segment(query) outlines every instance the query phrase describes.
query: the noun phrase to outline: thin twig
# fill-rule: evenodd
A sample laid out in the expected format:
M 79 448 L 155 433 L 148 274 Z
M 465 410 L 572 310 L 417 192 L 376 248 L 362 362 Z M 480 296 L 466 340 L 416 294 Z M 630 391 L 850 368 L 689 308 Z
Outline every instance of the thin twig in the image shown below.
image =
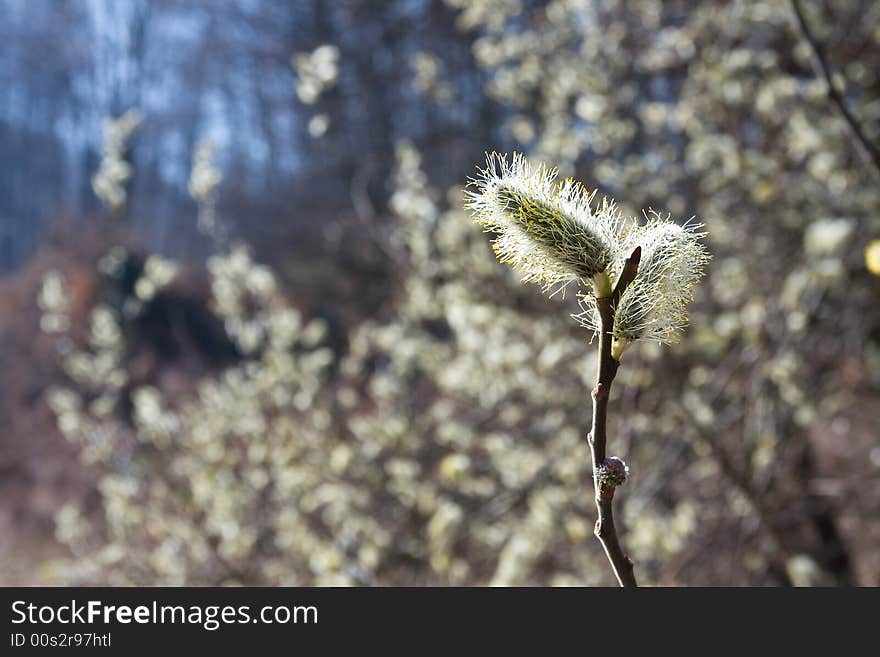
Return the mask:
M 833 76 L 828 58 L 822 45 L 811 31 L 803 11 L 799 0 L 790 0 L 799 30 L 802 36 L 810 46 L 814 62 L 814 67 L 826 82 L 828 97 L 836 106 L 848 125 L 851 133 L 863 154 L 873 165 L 876 174 L 880 175 L 880 149 L 869 140 L 857 118 L 848 107 L 845 97 L 834 82 Z
M 603 483 L 598 475 L 601 467 L 606 464 L 606 452 L 607 436 L 606 429 L 607 409 L 611 385 L 620 363 L 611 356 L 613 335 L 614 308 L 628 285 L 635 278 L 641 254 L 639 246 L 628 259 L 610 297 L 596 298 L 596 304 L 600 319 L 600 328 L 597 381 L 596 386 L 592 392 L 593 408 L 592 426 L 589 438 L 593 468 L 594 487 L 598 516 L 594 532 L 604 549 L 619 584 L 625 587 L 636 587 L 637 583 L 633 571 L 633 563 L 624 552 L 619 540 L 613 518 L 613 497 L 616 486 Z

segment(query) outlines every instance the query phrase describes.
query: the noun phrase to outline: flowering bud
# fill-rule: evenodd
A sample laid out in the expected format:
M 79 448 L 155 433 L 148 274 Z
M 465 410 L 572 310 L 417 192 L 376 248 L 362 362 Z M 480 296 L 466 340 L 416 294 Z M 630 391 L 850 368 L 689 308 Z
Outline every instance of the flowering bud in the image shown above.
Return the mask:
M 631 231 L 627 238 L 628 247 L 624 251 L 641 245 L 642 251 L 638 272 L 632 283 L 628 286 L 615 307 L 613 336 L 619 348 L 615 357 L 619 359 L 620 353 L 629 342 L 639 339 L 668 343 L 676 341 L 688 321 L 686 307 L 693 298 L 694 287 L 703 274 L 703 267 L 710 257 L 700 240 L 706 233 L 699 232 L 700 224 L 680 225 L 654 214 L 648 224 Z M 583 325 L 594 330 L 599 331 L 599 318 L 593 300 L 585 297 L 581 301 L 582 313 L 576 317 Z M 612 269 L 620 270 L 622 263 L 616 263 Z
M 487 159 L 487 166 L 476 179 L 471 180 L 466 206 L 473 214 L 475 221 L 487 231 L 497 234 L 491 245 L 500 261 L 515 266 L 524 273 L 523 280 L 548 284 L 576 282 L 587 284 L 595 280 L 608 280 L 603 274 L 618 256 L 629 222 L 621 218 L 615 203 L 606 201 L 593 208 L 594 194 L 589 193 L 581 184 L 571 179 L 555 182 L 559 172 L 542 164 L 534 169 L 521 154 L 515 154 L 509 163 L 506 156 L 492 153 Z

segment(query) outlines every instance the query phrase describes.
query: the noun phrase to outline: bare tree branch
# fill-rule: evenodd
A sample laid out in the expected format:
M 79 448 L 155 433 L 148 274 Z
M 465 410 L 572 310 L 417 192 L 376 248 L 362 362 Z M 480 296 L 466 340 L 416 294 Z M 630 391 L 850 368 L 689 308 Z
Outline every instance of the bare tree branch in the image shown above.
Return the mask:
M 790 0 L 800 33 L 811 48 L 814 62 L 814 67 L 819 75 L 823 77 L 827 86 L 829 99 L 835 104 L 848 125 L 851 133 L 864 156 L 872 163 L 876 174 L 880 176 L 880 149 L 868 139 L 859 121 L 849 108 L 843 94 L 834 82 L 828 58 L 823 46 L 816 38 L 810 29 L 799 0 Z
M 639 246 L 628 259 L 610 296 L 595 299 L 600 319 L 597 383 L 592 393 L 593 408 L 592 427 L 589 438 L 593 468 L 594 487 L 598 516 L 594 532 L 604 549 L 619 584 L 624 587 L 638 586 L 633 571 L 633 563 L 625 553 L 618 538 L 613 516 L 613 498 L 616 486 L 600 475 L 604 469 L 610 467 L 611 462 L 606 456 L 607 435 L 606 430 L 607 409 L 611 385 L 620 363 L 611 356 L 613 335 L 614 308 L 628 285 L 636 276 L 642 251 Z

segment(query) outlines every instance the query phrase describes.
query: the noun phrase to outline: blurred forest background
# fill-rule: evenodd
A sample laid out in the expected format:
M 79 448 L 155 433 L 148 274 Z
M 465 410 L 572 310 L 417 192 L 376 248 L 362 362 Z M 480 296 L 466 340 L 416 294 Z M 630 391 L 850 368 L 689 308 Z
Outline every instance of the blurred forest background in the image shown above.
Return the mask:
M 880 173 L 840 108 L 847 107 L 868 145 L 880 143 L 880 1 L 803 0 L 804 21 L 834 72 L 832 96 L 789 0 L 650 1 L 646 0 L 299 0 L 295 2 L 144 0 L 0 0 L 0 584 L 611 584 L 611 574 L 592 532 L 594 510 L 587 444 L 595 345 L 568 315 L 578 310 L 574 294 L 548 299 L 498 263 L 462 208 L 462 187 L 487 152 L 520 150 L 617 199 L 629 215 L 650 208 L 705 222 L 713 255 L 683 342 L 667 349 L 641 344 L 627 351 L 611 398 L 610 449 L 629 463 L 632 476 L 617 498 L 623 539 L 643 583 L 665 585 L 880 585 Z

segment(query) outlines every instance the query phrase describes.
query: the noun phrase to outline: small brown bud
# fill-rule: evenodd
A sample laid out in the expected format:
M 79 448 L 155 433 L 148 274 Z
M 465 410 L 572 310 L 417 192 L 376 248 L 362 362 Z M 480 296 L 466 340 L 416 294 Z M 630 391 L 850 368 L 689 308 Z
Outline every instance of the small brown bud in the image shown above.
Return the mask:
M 611 456 L 606 458 L 596 471 L 596 475 L 599 485 L 605 487 L 616 488 L 624 483 L 629 473 L 629 468 L 621 458 Z

